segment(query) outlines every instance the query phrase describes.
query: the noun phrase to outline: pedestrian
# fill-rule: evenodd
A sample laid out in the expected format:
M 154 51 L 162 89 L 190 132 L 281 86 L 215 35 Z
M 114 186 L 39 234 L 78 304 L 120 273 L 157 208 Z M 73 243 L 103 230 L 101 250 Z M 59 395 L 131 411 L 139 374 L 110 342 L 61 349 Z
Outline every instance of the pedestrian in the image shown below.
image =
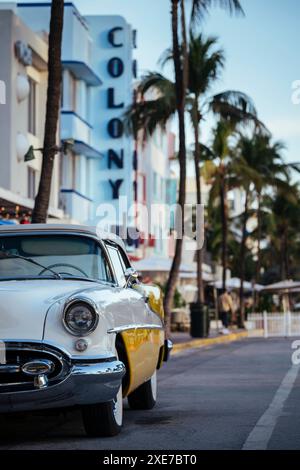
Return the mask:
M 218 302 L 219 314 L 219 318 L 221 319 L 223 327 L 222 333 L 227 335 L 229 332 L 228 325 L 229 327 L 229 314 L 234 312 L 233 311 L 233 301 L 231 296 L 229 292 L 228 291 L 223 289 L 220 296 L 219 297 Z
M 30 224 L 30 220 L 29 215 L 25 214 L 25 216 L 24 214 L 20 221 L 20 224 Z

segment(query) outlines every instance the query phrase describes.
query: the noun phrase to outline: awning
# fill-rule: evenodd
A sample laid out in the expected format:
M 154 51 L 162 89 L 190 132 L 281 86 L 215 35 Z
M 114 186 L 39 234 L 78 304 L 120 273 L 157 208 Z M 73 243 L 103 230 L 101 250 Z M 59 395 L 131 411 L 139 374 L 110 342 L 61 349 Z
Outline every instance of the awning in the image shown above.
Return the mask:
M 99 86 L 103 83 L 102 82 L 100 78 L 86 63 L 78 61 L 62 61 L 62 64 L 63 68 L 69 70 L 74 75 L 76 79 L 85 81 L 88 85 L 93 86 Z
M 74 153 L 84 155 L 91 158 L 96 158 L 98 159 L 103 157 L 103 154 L 94 148 L 82 141 L 75 140 L 73 145 L 72 146 L 72 150 Z
M 18 206 L 19 212 L 25 212 L 32 210 L 34 206 L 34 200 L 32 199 L 26 198 L 9 190 L 0 187 L 0 207 L 5 207 L 5 210 L 8 212 L 12 211 L 13 213 L 16 209 L 16 206 Z M 62 219 L 64 215 L 63 211 L 60 209 L 54 208 L 50 206 L 48 212 L 48 216 L 53 218 Z

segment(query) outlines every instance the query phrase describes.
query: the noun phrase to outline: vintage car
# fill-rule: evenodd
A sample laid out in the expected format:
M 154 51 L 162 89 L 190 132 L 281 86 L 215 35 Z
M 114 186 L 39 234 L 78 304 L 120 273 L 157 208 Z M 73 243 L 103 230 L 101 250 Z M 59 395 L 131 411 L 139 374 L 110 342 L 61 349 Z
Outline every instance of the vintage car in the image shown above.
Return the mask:
M 156 372 L 167 358 L 172 345 L 165 337 L 161 292 L 158 287 L 145 285 L 141 283 L 126 254 L 122 240 L 114 235 L 102 234 L 88 226 L 36 224 L 0 227 L 0 412 L 44 409 L 80 406 L 86 433 L 91 436 L 112 436 L 120 431 L 123 419 L 123 398 L 127 396 L 130 407 L 134 409 L 150 409 L 155 405 L 157 393 L 157 381 Z

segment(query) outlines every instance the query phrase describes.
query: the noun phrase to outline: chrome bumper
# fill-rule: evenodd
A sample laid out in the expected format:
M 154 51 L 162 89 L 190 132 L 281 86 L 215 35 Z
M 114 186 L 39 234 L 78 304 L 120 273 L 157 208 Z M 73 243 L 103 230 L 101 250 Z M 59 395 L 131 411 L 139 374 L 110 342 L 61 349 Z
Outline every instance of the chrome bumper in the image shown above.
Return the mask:
M 125 367 L 123 363 L 113 358 L 112 359 L 95 361 L 91 363 L 79 360 L 74 364 L 71 365 L 68 375 L 64 377 L 62 381 L 54 384 L 49 384 L 47 387 L 33 390 L 12 391 L 0 392 L 0 413 L 19 411 L 56 408 L 105 402 L 112 400 L 116 395 L 121 384 L 122 378 L 125 373 Z

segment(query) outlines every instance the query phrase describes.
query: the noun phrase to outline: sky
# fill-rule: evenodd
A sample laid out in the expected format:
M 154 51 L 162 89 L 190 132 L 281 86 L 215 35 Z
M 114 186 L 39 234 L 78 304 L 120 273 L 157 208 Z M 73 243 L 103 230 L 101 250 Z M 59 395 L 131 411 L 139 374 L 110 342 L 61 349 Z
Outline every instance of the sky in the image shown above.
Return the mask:
M 300 55 L 299 51 L 300 37 L 300 0 L 241 0 L 246 17 L 231 17 L 218 8 L 211 9 L 209 16 L 199 27 L 205 34 L 219 36 L 219 45 L 225 49 L 226 65 L 222 77 L 211 91 L 212 93 L 230 89 L 240 90 L 250 95 L 254 101 L 260 118 L 272 132 L 275 140 L 283 140 L 287 146 L 285 154 L 287 161 L 300 161 L 300 104 L 292 104 L 292 86 L 296 80 L 300 81 Z M 73 2 L 82 14 L 120 14 L 138 31 L 138 48 L 135 52 L 135 56 L 138 60 L 140 73 L 149 70 L 158 70 L 157 61 L 162 52 L 171 45 L 170 0 L 74 0 Z M 204 140 L 209 139 L 209 128 L 208 124 L 203 128 Z

